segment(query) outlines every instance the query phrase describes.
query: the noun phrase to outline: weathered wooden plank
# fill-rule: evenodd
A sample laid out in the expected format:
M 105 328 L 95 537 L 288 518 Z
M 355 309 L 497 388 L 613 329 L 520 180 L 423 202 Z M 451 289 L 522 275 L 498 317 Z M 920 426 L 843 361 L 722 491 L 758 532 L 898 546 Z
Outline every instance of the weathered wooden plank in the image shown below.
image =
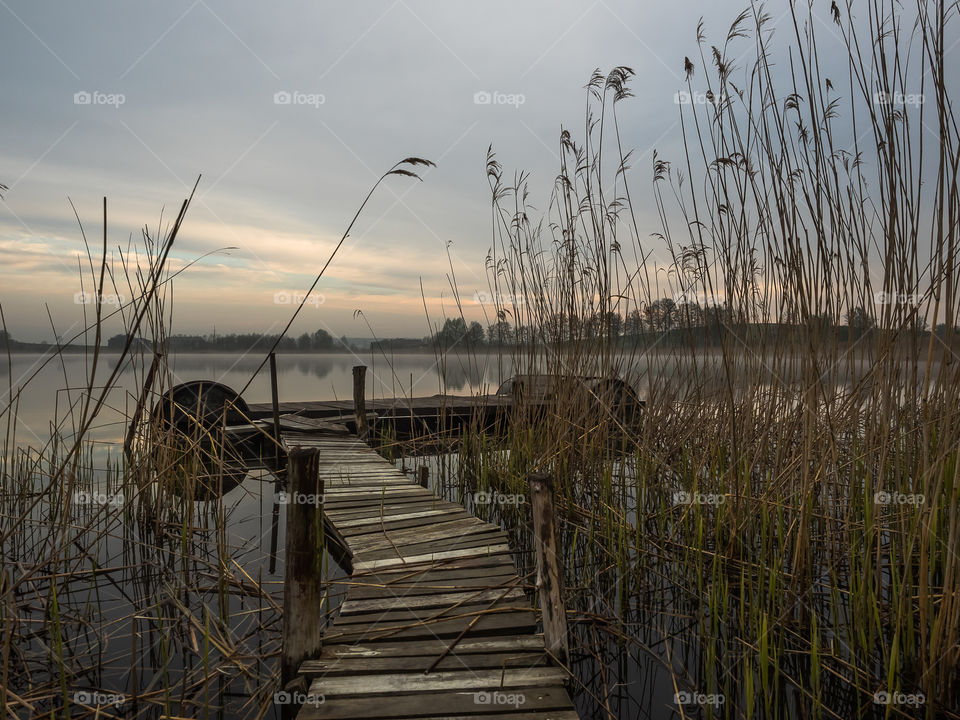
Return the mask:
M 438 539 L 454 537 L 460 537 L 473 533 L 489 531 L 492 529 L 490 525 L 474 517 L 469 517 L 443 522 L 439 521 L 415 528 L 407 528 L 388 531 L 379 537 L 363 538 L 356 538 L 351 541 L 351 546 L 357 550 L 368 549 L 412 540 L 422 542 Z
M 469 590 L 461 592 L 438 593 L 416 596 L 398 595 L 391 598 L 365 599 L 353 599 L 349 597 L 340 606 L 341 616 L 378 611 L 386 611 L 401 607 L 410 608 L 436 608 L 447 607 L 457 603 L 473 603 L 500 599 L 512 601 L 519 601 L 525 597 L 522 590 L 497 588 L 490 590 Z
M 354 528 L 345 528 L 345 536 L 354 539 L 361 537 L 383 535 L 383 533 L 399 530 L 410 529 L 423 526 L 418 524 L 419 520 L 413 519 L 393 521 L 387 516 L 382 522 Z M 462 519 L 470 516 L 462 512 L 450 512 L 445 514 L 445 517 Z
M 392 485 L 388 484 L 380 484 L 363 487 L 355 487 L 340 489 L 327 489 L 325 493 L 325 502 L 337 503 L 343 500 L 368 499 L 373 501 L 390 499 L 400 497 L 414 497 L 419 500 L 432 499 L 432 494 L 428 493 L 421 488 L 411 486 L 405 483 Z
M 381 476 L 392 473 L 397 479 L 405 479 L 403 475 L 398 473 L 394 467 L 387 463 L 373 463 L 359 459 L 363 456 L 358 455 L 356 458 L 344 457 L 335 460 L 331 458 L 321 469 L 321 474 L 334 477 L 338 476 L 349 477 Z
M 448 649 L 449 642 L 431 638 L 420 642 L 382 642 L 370 645 L 324 645 L 320 659 L 371 657 L 385 657 L 436 656 Z M 543 635 L 516 635 L 510 636 L 483 638 L 465 638 L 456 645 L 454 651 L 457 655 L 514 652 L 518 653 L 540 651 L 544 648 Z
M 433 553 L 441 549 L 445 552 L 452 552 L 456 550 L 488 547 L 508 543 L 508 538 L 504 532 L 480 527 L 480 531 L 460 536 L 450 536 L 430 539 L 424 542 L 416 542 L 412 539 L 393 543 L 386 543 L 376 548 L 358 548 L 354 555 L 359 562 L 368 563 L 386 559 L 423 555 Z
M 579 720 L 579 716 L 576 711 L 571 710 L 541 711 L 536 711 L 501 714 L 499 706 L 493 705 L 489 712 L 481 714 L 459 715 L 443 715 L 439 716 L 431 715 L 429 720 L 479 720 L 485 718 L 489 720 Z M 525 706 L 520 704 L 517 709 L 521 709 Z
M 358 562 L 354 564 L 354 575 L 361 574 L 383 569 L 401 567 L 410 568 L 425 564 L 433 564 L 444 560 L 491 556 L 502 553 L 509 553 L 509 546 L 505 544 L 487 545 L 477 548 L 460 549 L 449 551 L 440 550 L 436 552 L 375 560 L 368 562 Z
M 328 498 L 331 503 L 336 503 L 338 509 L 352 505 L 364 507 L 363 503 L 370 505 L 377 505 L 389 502 L 396 498 L 401 502 L 408 502 L 413 501 L 424 502 L 436 499 L 431 495 L 424 495 L 420 488 L 414 488 L 406 483 L 388 484 L 378 483 L 370 486 L 348 488 L 330 488 Z
M 421 581 L 443 581 L 459 577 L 485 577 L 488 572 L 499 574 L 509 571 L 513 577 L 517 574 L 509 554 L 494 556 L 448 560 L 436 565 L 407 568 L 390 568 L 352 577 L 353 581 L 360 583 L 376 582 L 385 584 Z
M 347 426 L 318 418 L 311 418 L 290 414 L 283 414 L 279 416 L 280 427 L 281 431 L 287 432 L 291 431 L 322 432 L 333 433 L 337 435 L 346 435 L 348 431 Z
M 340 675 L 364 675 L 389 673 L 424 672 L 439 658 L 439 654 L 435 656 L 383 657 L 377 658 L 341 658 L 309 660 L 300 665 L 299 673 L 304 675 L 330 677 Z M 500 669 L 522 667 L 539 667 L 547 664 L 547 655 L 541 651 L 514 653 L 475 654 L 461 655 L 453 653 L 445 657 L 436 665 L 435 670 L 442 671 Z
M 477 717 L 483 707 L 473 691 L 460 692 L 439 692 L 410 695 L 393 695 L 348 697 L 325 697 L 323 703 L 316 705 L 306 705 L 300 712 L 297 720 L 370 720 L 388 718 L 419 720 L 429 717 L 472 717 Z M 557 685 L 552 687 L 516 689 L 524 695 L 523 710 L 528 713 L 535 712 L 544 713 L 533 717 L 570 720 L 571 703 L 566 689 Z
M 364 584 L 360 581 L 343 580 L 341 584 L 349 588 L 349 597 L 356 600 L 386 598 L 401 596 L 409 598 L 414 596 L 461 591 L 480 588 L 502 588 L 507 587 L 517 580 L 516 573 L 506 566 L 502 568 L 482 568 L 478 571 L 464 570 L 465 576 L 456 579 L 439 576 L 423 577 L 418 581 L 397 581 L 387 584 Z
M 530 611 L 530 605 L 522 595 L 518 598 L 481 602 L 473 601 L 461 604 L 451 603 L 439 608 L 429 607 L 411 607 L 401 606 L 395 609 L 356 613 L 338 616 L 334 627 L 345 632 L 355 631 L 363 627 L 374 629 L 403 629 L 414 624 L 424 622 L 436 622 L 466 618 L 467 622 L 474 620 L 478 616 L 490 616 Z
M 579 720 L 579 715 L 574 710 L 566 710 L 542 711 L 542 710 L 523 712 L 524 704 L 519 704 L 518 708 L 521 712 L 502 714 L 500 705 L 493 705 L 488 712 L 481 714 L 459 715 L 431 715 L 429 720 L 481 720 L 485 718 L 489 720 Z
M 432 504 L 442 502 L 434 498 L 417 493 L 393 492 L 387 492 L 382 494 L 377 491 L 360 495 L 330 499 L 329 504 L 331 512 L 340 511 L 350 508 L 361 510 L 368 510 L 388 504 L 394 505 L 415 503 L 424 504 Z
M 466 513 L 464 509 L 460 506 L 438 500 L 415 500 L 413 501 L 390 502 L 383 504 L 372 502 L 366 505 L 360 504 L 349 504 L 328 509 L 328 515 L 335 520 L 338 524 L 345 521 L 376 518 L 390 514 L 407 514 L 432 510 L 445 510 Z M 420 522 L 421 525 L 429 523 Z
M 402 504 L 370 508 L 365 511 L 356 509 L 335 512 L 329 515 L 332 521 L 342 526 L 343 532 L 359 535 L 371 532 L 381 532 L 380 524 L 411 522 L 417 527 L 429 526 L 429 521 L 423 521 L 428 515 L 419 515 L 426 512 L 443 520 L 470 517 L 462 507 L 444 505 L 433 503 L 423 503 L 418 505 Z M 385 529 L 383 532 L 410 527 L 409 525 Z
M 343 489 L 352 488 L 363 489 L 369 487 L 375 487 L 379 485 L 393 485 L 414 486 L 408 478 L 398 477 L 386 471 L 378 471 L 361 475 L 357 475 L 352 473 L 348 474 L 321 473 L 318 475 L 325 480 L 334 483 L 342 479 L 344 483 Z
M 398 496 L 386 498 L 360 498 L 339 500 L 332 502 L 329 511 L 330 515 L 342 519 L 355 519 L 359 517 L 369 517 L 373 514 L 380 514 L 385 508 L 398 509 L 407 512 L 414 512 L 427 509 L 434 509 L 440 507 L 457 508 L 458 506 L 441 501 L 411 496 Z M 463 510 L 462 505 L 459 509 Z
M 389 515 L 381 519 L 377 517 L 377 522 L 358 527 L 350 527 L 344 528 L 344 535 L 352 538 L 359 537 L 375 533 L 383 534 L 381 533 L 402 529 L 407 529 L 415 527 L 423 527 L 422 520 L 415 519 L 397 520 L 393 520 Z M 448 518 L 464 518 L 469 517 L 469 514 L 462 510 L 456 511 L 444 511 L 444 516 Z
M 397 623 L 397 625 L 373 627 L 345 626 L 333 625 L 324 636 L 324 642 L 343 644 L 359 642 L 364 643 L 373 643 L 383 641 L 418 640 L 433 638 L 453 638 L 458 636 L 469 627 L 471 637 L 533 632 L 536 626 L 532 611 L 521 612 L 498 612 L 482 615 L 474 622 L 476 614 L 450 619 L 439 619 L 426 623 L 411 624 Z
M 326 455 L 323 472 L 334 472 L 341 465 L 346 472 L 363 471 L 369 471 L 377 469 L 388 469 L 398 472 L 395 467 L 388 462 L 380 458 L 372 458 L 360 451 L 354 453 L 338 453 L 334 455 Z M 323 448 L 314 443 L 305 443 L 315 448 L 323 454 Z
M 455 534 L 451 533 L 441 534 L 431 533 L 431 537 L 422 540 L 414 535 L 409 534 L 403 537 L 393 537 L 394 533 L 389 528 L 383 533 L 360 536 L 372 539 L 364 545 L 354 542 L 359 538 L 353 537 L 351 541 L 356 553 L 363 562 L 384 558 L 430 553 L 439 548 L 446 550 L 508 543 L 508 536 L 501 531 L 492 529 L 488 526 L 481 525 L 470 529 L 465 529 Z M 404 528 L 408 531 L 416 528 Z
M 559 668 L 547 667 L 512 668 L 505 671 L 487 670 L 440 671 L 425 675 L 421 673 L 405 673 L 376 675 L 359 677 L 325 677 L 314 680 L 310 687 L 312 692 L 323 694 L 325 698 L 336 696 L 356 696 L 442 691 L 481 691 L 495 689 L 501 691 L 517 688 L 550 686 L 562 684 L 567 678 L 566 672 Z
M 329 491 L 337 495 L 362 494 L 371 494 L 382 491 L 397 492 L 404 491 L 417 494 L 424 498 L 433 497 L 433 494 L 414 484 L 410 483 L 404 479 L 382 478 L 374 481 L 352 484 L 333 488 Z
M 345 474 L 358 475 L 370 474 L 391 471 L 399 477 L 405 477 L 391 464 L 382 460 L 374 460 L 365 459 L 363 454 L 358 452 L 354 455 L 341 455 L 329 458 L 326 464 L 321 468 L 320 472 L 326 474 L 335 474 L 339 471 Z M 317 449 L 324 455 L 322 448 Z
M 406 520 L 418 520 L 418 527 L 428 523 L 420 522 L 421 519 L 432 518 L 443 515 L 448 515 L 452 513 L 461 513 L 465 514 L 462 508 L 458 509 L 454 506 L 449 509 L 437 509 L 425 510 L 414 512 L 400 512 L 390 516 L 391 521 L 395 522 Z M 359 518 L 357 519 L 346 519 L 337 521 L 337 526 L 344 530 L 352 528 L 357 528 L 369 525 L 380 525 L 380 518 Z

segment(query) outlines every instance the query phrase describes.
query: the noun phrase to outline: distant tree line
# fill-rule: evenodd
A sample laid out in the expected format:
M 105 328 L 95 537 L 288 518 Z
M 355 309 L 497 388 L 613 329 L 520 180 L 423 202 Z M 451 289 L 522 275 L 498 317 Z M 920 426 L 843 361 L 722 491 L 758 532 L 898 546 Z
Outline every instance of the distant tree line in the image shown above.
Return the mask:
M 771 332 L 795 333 L 815 329 L 834 332 L 841 341 L 878 330 L 875 316 L 863 307 L 854 308 L 845 317 L 846 323 L 840 323 L 827 314 L 812 316 L 806 322 L 752 323 L 741 313 L 724 304 L 702 306 L 696 302 L 677 303 L 673 298 L 661 298 L 629 311 L 625 316 L 614 312 L 592 314 L 580 316 L 556 313 L 548 317 L 540 326 L 514 325 L 503 318 L 485 328 L 478 322 L 467 323 L 463 318 L 448 318 L 439 330 L 423 340 L 423 344 L 442 348 L 511 345 L 527 343 L 535 339 L 548 342 L 607 338 L 623 344 L 642 343 L 656 339 L 657 343 L 686 342 L 692 341 L 709 344 L 718 342 L 727 327 L 762 329 Z M 927 332 L 927 327 L 921 318 L 912 323 L 917 332 Z M 934 331 L 939 335 L 944 335 L 947 327 L 941 323 Z
M 277 341 L 279 335 L 266 335 L 254 333 L 200 336 L 196 335 L 171 335 L 165 339 L 166 352 L 231 352 L 268 351 Z M 336 339 L 323 329 L 319 329 L 312 333 L 304 333 L 297 338 L 283 337 L 277 345 L 277 350 L 285 352 L 325 352 L 352 349 L 345 338 Z M 108 340 L 107 346 L 109 350 L 122 350 L 129 337 L 125 334 L 117 334 Z M 137 338 L 133 345 L 150 345 L 149 341 Z
M 525 344 L 534 340 L 547 342 L 606 338 L 623 345 L 653 342 L 662 345 L 687 343 L 714 344 L 719 342 L 726 327 L 735 327 L 747 338 L 762 330 L 767 333 L 794 333 L 814 330 L 834 332 L 839 340 L 861 338 L 866 334 L 880 332 L 873 311 L 863 307 L 852 308 L 841 323 L 828 315 L 811 316 L 806 322 L 750 323 L 725 305 L 700 306 L 697 302 L 678 303 L 670 298 L 661 298 L 623 315 L 613 312 L 574 316 L 558 313 L 548 317 L 542 326 L 515 325 L 502 318 L 486 327 L 476 321 L 468 322 L 461 318 L 450 318 L 432 335 L 422 338 L 397 338 L 373 341 L 369 349 L 377 352 L 411 352 L 458 348 L 467 349 Z M 278 335 L 242 334 L 172 335 L 165 339 L 166 352 L 234 352 L 267 351 L 277 340 Z M 276 349 L 283 352 L 358 352 L 358 348 L 345 337 L 335 338 L 325 330 L 319 329 L 314 332 L 281 339 Z M 56 343 L 16 341 L 6 330 L 0 330 L 0 350 L 15 352 L 43 352 L 57 347 Z M 127 343 L 127 334 L 117 334 L 108 339 L 107 349 L 120 352 Z M 131 344 L 132 349 L 152 350 L 152 342 L 136 337 Z M 927 324 L 919 316 L 909 328 L 921 333 L 928 333 Z M 61 347 L 65 352 L 83 352 L 93 348 L 75 344 Z M 946 337 L 948 327 L 941 322 L 932 331 L 937 337 Z
M 42 342 L 38 342 L 34 343 L 15 340 L 8 331 L 0 329 L 0 351 L 7 352 L 46 352 L 52 348 L 57 349 L 56 343 Z M 88 349 L 86 345 L 71 344 L 60 346 L 60 348 L 63 352 L 83 352 Z

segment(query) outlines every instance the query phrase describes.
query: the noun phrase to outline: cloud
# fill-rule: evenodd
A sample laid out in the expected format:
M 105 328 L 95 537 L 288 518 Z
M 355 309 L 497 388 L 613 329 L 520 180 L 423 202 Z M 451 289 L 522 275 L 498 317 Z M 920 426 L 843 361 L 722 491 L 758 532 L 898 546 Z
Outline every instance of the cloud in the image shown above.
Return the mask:
M 559 2 L 470 4 L 376 2 L 335 5 L 293 1 L 280 13 L 264 3 L 178 0 L 160 5 L 130 6 L 99 0 L 65 6 L 55 14 L 25 0 L 9 1 L 21 21 L 0 22 L 0 44 L 28 71 L 0 77 L 5 104 L 0 145 L 0 181 L 12 185 L 0 209 L 0 298 L 22 336 L 47 334 L 44 301 L 62 315 L 76 310 L 63 299 L 79 288 L 75 259 L 87 254 L 67 196 L 73 198 L 96 255 L 100 240 L 101 198 L 108 195 L 108 245 L 116 263 L 146 224 L 155 235 L 160 216 L 169 223 L 200 173 L 204 177 L 170 261 L 175 269 L 222 247 L 238 248 L 200 260 L 176 281 L 175 303 L 184 327 L 202 328 L 213 316 L 224 330 L 253 330 L 283 314 L 262 302 L 279 289 L 305 288 L 322 266 L 377 177 L 401 157 L 418 154 L 439 163 L 419 181 L 394 177 L 377 191 L 318 289 L 330 298 L 324 308 L 334 329 L 356 328 L 353 309 L 381 318 L 399 333 L 419 334 L 422 327 L 421 279 L 432 313 L 449 295 L 449 261 L 467 294 L 486 286 L 485 258 L 493 230 L 483 157 L 492 142 L 508 178 L 517 170 L 530 170 L 532 204 L 545 212 L 557 170 L 558 137 L 563 127 L 581 137 L 585 83 L 594 67 L 627 64 L 637 69 L 636 98 L 617 107 L 624 148 L 634 148 L 634 194 L 642 237 L 658 225 L 650 194 L 642 191 L 653 145 L 669 160 L 680 145 L 674 103 L 685 47 L 695 46 L 695 20 L 664 4 Z M 707 28 L 725 28 L 742 7 L 731 0 L 704 8 Z M 123 95 L 124 103 L 76 103 L 77 92 Z M 475 103 L 476 93 L 524 95 L 524 103 Z M 276 93 L 323 97 L 323 102 L 276 102 Z

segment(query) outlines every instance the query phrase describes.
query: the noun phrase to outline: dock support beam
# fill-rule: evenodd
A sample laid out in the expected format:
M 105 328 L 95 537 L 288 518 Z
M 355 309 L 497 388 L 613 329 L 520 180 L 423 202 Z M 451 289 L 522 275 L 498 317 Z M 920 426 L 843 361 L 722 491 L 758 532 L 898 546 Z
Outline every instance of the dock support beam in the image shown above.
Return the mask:
M 365 403 L 365 384 L 366 366 L 353 366 L 353 389 L 354 409 L 356 420 L 357 436 L 366 441 L 368 434 L 367 421 Z
M 275 442 L 274 446 L 276 467 L 279 467 L 281 450 L 281 435 L 279 405 L 277 372 L 275 352 L 270 352 L 269 357 L 272 408 L 274 432 L 273 438 Z
M 534 473 L 529 476 L 531 496 L 537 568 L 537 588 L 543 618 L 545 647 L 563 667 L 569 663 L 569 652 L 566 613 L 563 597 L 563 580 L 556 549 L 556 537 L 554 515 L 554 492 L 552 475 L 544 473 Z
M 295 448 L 288 453 L 287 472 L 285 560 L 281 663 L 281 688 L 285 688 L 290 681 L 296 677 L 299 666 L 303 660 L 315 658 L 321 650 L 324 597 L 322 579 L 323 537 L 322 502 L 324 486 L 319 474 L 319 450 Z

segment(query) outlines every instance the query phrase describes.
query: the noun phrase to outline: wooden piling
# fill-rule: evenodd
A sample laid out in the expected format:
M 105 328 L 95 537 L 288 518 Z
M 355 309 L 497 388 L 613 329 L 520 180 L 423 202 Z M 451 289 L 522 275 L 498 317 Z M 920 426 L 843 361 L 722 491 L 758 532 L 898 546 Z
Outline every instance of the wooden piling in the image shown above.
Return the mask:
M 353 367 L 353 390 L 354 410 L 356 419 L 357 435 L 362 439 L 367 439 L 368 432 L 365 403 L 365 382 L 366 366 L 359 365 Z
M 563 582 L 561 569 L 556 550 L 556 536 L 554 516 L 554 492 L 552 475 L 544 473 L 536 473 L 529 475 L 537 566 L 537 587 L 543 619 L 545 647 L 565 667 L 569 661 L 569 652 L 566 613 L 563 597 Z
M 286 528 L 284 585 L 284 605 L 282 627 L 281 672 L 281 688 L 297 676 L 298 667 L 303 660 L 315 658 L 321 652 L 322 626 L 324 595 L 322 585 L 323 531 L 322 512 L 323 482 L 319 475 L 319 451 L 315 448 L 303 449 L 298 447 L 289 451 L 287 463 Z
M 429 467 L 426 465 L 421 465 L 418 471 L 419 479 L 419 483 L 421 487 L 426 488 L 428 487 L 429 475 Z
M 272 405 L 275 446 L 275 467 L 279 467 L 281 451 L 281 434 L 278 389 L 278 382 L 275 352 L 270 352 L 269 357 Z
M 275 497 L 283 489 L 285 480 L 283 470 L 280 466 L 280 459 L 282 454 L 277 372 L 275 354 L 272 351 L 269 355 L 269 360 L 271 387 L 271 404 L 273 423 L 273 437 L 275 441 L 274 452 L 274 491 Z M 271 574 L 275 573 L 277 557 L 276 553 L 279 527 L 279 506 L 275 499 L 273 504 L 271 516 L 271 538 L 269 568 Z

